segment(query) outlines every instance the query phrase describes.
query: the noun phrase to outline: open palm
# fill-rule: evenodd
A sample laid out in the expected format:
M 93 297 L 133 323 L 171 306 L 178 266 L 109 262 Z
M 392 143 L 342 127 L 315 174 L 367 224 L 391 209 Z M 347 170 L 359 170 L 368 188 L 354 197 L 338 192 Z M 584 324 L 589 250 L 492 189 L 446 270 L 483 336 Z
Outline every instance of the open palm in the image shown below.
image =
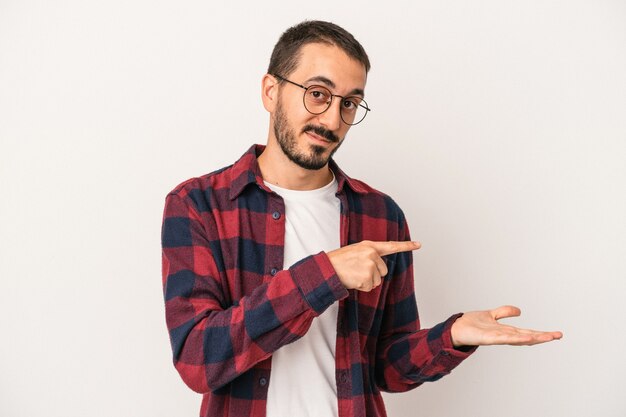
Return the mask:
M 454 323 L 451 330 L 452 336 L 452 342 L 455 347 L 466 346 L 493 345 L 532 345 L 547 342 L 562 338 L 562 333 L 557 331 L 540 331 L 518 328 L 513 326 L 501 324 L 497 320 L 504 318 L 520 316 L 521 312 L 519 308 L 512 306 L 502 306 L 493 310 L 477 311 L 465 313 L 458 319 Z

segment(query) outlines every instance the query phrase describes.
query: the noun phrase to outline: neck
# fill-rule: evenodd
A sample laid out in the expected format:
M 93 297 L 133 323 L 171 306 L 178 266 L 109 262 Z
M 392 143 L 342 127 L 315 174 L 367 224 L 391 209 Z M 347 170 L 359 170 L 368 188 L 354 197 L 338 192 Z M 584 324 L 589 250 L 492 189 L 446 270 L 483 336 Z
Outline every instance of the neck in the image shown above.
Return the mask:
M 332 181 L 333 175 L 327 164 L 319 170 L 309 170 L 301 167 L 290 160 L 282 151 L 279 145 L 274 141 L 268 141 L 266 148 L 258 158 L 258 163 L 263 179 L 268 182 L 283 188 L 302 191 L 317 189 L 323 187 Z

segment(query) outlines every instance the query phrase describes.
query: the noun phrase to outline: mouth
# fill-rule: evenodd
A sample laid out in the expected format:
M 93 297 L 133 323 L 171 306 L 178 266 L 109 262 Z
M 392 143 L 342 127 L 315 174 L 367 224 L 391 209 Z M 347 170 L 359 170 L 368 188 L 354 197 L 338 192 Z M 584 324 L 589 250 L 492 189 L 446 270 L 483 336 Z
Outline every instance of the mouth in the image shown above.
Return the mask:
M 305 133 L 309 138 L 309 139 L 317 145 L 326 147 L 334 143 L 334 142 L 327 139 L 321 136 L 310 130 L 305 132 Z

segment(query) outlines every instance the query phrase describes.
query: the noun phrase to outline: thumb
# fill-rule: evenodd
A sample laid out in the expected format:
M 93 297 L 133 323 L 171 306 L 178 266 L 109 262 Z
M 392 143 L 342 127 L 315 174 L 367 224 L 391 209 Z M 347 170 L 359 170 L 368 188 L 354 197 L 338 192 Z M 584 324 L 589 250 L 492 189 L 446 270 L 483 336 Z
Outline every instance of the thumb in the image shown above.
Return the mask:
M 497 308 L 490 311 L 490 313 L 495 320 L 498 320 L 504 318 L 512 317 L 516 317 L 521 315 L 521 310 L 517 307 L 509 305 L 505 305 Z

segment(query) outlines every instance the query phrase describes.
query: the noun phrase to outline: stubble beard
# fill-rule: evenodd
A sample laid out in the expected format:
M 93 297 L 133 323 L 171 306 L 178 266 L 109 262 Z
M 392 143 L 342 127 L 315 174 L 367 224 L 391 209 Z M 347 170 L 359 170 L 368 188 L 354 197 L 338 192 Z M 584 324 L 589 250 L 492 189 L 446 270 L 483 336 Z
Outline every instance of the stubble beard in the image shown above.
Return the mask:
M 308 155 L 297 149 L 297 141 L 294 129 L 289 126 L 286 116 L 283 111 L 282 104 L 278 102 L 274 118 L 274 130 L 275 136 L 283 152 L 288 158 L 292 162 L 301 167 L 308 170 L 319 170 L 325 166 L 339 148 L 342 142 L 339 139 L 335 148 L 330 152 L 328 156 L 324 156 L 326 148 L 315 145 L 309 145 L 310 152 Z M 304 127 L 303 133 L 308 128 Z

